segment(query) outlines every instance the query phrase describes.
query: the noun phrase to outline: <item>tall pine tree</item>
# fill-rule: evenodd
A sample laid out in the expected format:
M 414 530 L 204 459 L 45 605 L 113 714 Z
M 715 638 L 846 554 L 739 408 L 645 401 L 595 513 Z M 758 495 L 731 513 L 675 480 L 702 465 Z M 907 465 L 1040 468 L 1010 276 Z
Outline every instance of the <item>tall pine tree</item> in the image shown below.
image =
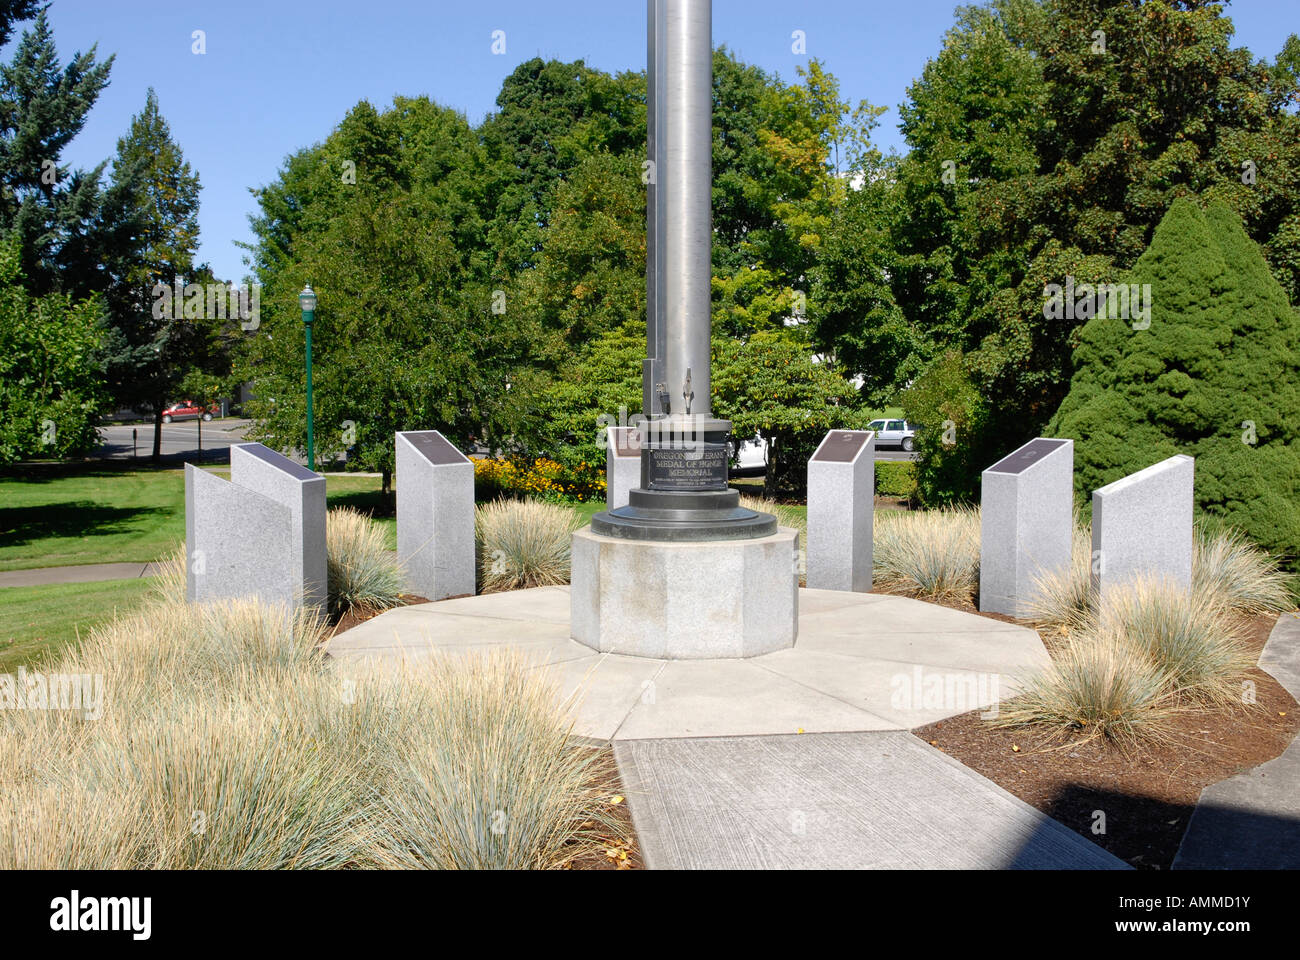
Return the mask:
M 0 66 L 0 237 L 16 237 L 21 253 L 21 268 L 26 284 L 38 294 L 59 290 L 81 297 L 95 289 L 95 236 L 100 207 L 100 180 L 103 164 L 90 171 L 73 171 L 59 164 L 64 147 L 81 131 L 89 112 L 107 83 L 113 57 L 97 63 L 95 48 L 75 55 L 67 65 L 61 67 L 46 14 L 41 8 L 31 29 L 24 32 L 11 62 Z M 11 3 L 0 9 L 0 37 L 9 32 L 12 24 L 3 20 L 6 12 L 31 13 L 25 4 Z
M 169 300 L 177 282 L 213 282 L 210 270 L 194 263 L 199 233 L 197 218 L 201 182 L 174 140 L 151 87 L 143 110 L 133 118 L 127 134 L 119 139 L 109 187 L 104 198 L 99 244 L 106 275 L 105 293 L 111 329 L 108 370 L 112 392 L 119 404 L 151 411 L 155 422 L 153 458 L 160 457 L 162 412 L 186 378 L 198 370 L 212 370 L 220 361 L 220 337 L 224 326 L 234 324 L 228 309 L 225 320 L 205 314 L 195 316 Z M 160 294 L 168 299 L 167 309 L 155 309 Z

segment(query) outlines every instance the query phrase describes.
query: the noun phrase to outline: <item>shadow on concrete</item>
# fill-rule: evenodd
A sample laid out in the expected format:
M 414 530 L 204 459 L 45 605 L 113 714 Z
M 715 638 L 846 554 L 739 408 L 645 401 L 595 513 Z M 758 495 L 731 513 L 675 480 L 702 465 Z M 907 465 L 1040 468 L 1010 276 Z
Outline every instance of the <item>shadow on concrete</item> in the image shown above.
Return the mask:
M 1192 805 L 1075 784 L 1055 794 L 1044 810 L 1054 820 L 1138 869 L 1300 869 L 1300 819 L 1204 802 Z M 1032 836 L 1009 866 L 1015 867 L 1034 852 Z
M 1173 864 L 1173 869 L 1300 870 L 1300 819 L 1204 802 L 1197 806 L 1186 836 Z

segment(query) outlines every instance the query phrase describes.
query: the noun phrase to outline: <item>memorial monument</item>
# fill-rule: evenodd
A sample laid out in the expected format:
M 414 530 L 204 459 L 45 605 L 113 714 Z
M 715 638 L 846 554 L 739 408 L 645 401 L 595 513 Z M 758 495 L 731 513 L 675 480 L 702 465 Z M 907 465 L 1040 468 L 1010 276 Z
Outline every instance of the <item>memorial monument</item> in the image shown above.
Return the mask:
M 186 588 L 188 601 L 224 598 L 252 597 L 291 606 L 303 603 L 323 609 L 327 603 L 326 512 L 326 479 L 259 443 L 242 443 L 230 447 L 230 481 L 186 463 L 185 472 L 186 532 Z
M 982 472 L 981 493 L 980 610 L 1018 617 L 1029 617 L 1041 577 L 1069 568 L 1072 560 L 1073 512 L 1073 440 L 1040 437 L 1033 439 Z
M 1098 605 L 1104 611 L 1112 595 L 1143 580 L 1165 580 L 1190 590 L 1194 543 L 1194 457 L 1176 455 L 1093 491 L 1092 540 L 1093 557 L 1092 578 Z
M 409 590 L 432 601 L 471 595 L 475 593 L 474 464 L 437 430 L 397 432 L 395 436 L 395 464 L 398 561 L 405 572 Z
M 640 433 L 636 427 L 612 427 L 606 429 L 606 510 L 612 510 L 630 503 L 630 491 L 640 486 Z
M 871 431 L 831 430 L 823 440 L 807 465 L 808 496 L 807 559 L 807 584 L 809 588 L 862 592 L 871 591 L 873 570 L 874 482 L 875 433 Z
M 793 645 L 797 618 L 796 531 L 778 529 L 774 516 L 740 507 L 738 493 L 727 487 L 730 423 L 713 417 L 711 409 L 710 333 L 711 329 L 712 51 L 711 0 L 648 0 L 648 110 L 647 357 L 644 363 L 640 486 L 630 491 L 628 504 L 594 515 L 591 526 L 574 534 L 572 565 L 572 637 L 602 651 L 669 658 L 750 656 Z

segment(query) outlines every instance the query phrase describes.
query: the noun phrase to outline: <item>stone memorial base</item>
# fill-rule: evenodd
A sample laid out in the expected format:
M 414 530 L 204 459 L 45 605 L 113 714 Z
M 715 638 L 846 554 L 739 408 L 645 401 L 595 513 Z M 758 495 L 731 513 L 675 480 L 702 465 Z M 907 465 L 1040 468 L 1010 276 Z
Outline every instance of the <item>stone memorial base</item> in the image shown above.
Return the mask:
M 798 599 L 795 564 L 799 533 L 782 527 L 775 534 L 756 539 L 695 542 L 632 540 L 602 536 L 585 527 L 573 534 L 570 597 L 572 639 L 603 653 L 671 660 L 749 658 L 792 647 L 797 637 Z

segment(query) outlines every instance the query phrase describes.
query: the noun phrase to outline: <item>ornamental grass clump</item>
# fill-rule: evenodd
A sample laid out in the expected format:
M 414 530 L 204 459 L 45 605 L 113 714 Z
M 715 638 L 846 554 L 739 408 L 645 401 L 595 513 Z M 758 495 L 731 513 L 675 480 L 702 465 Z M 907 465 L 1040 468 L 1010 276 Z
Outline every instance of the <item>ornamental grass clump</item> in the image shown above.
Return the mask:
M 399 744 L 393 772 L 380 800 L 384 814 L 381 865 L 422 869 L 543 869 L 560 867 L 592 846 L 601 830 L 613 828 L 593 783 L 603 771 L 598 750 L 575 745 L 570 738 L 570 722 L 557 706 L 557 690 L 517 652 L 472 656 L 461 662 L 436 661 L 423 679 L 426 706 L 420 721 Z
M 1183 699 L 1220 704 L 1241 701 L 1242 685 L 1253 662 L 1240 631 L 1240 622 L 1216 595 L 1198 593 L 1164 580 L 1141 580 L 1109 597 L 1101 614 L 1089 625 L 1089 631 L 1100 638 L 1111 637 L 1147 655 L 1168 677 L 1172 692 Z
M 83 646 L 44 673 L 98 676 L 103 696 L 96 710 L 11 709 L 0 713 L 0 869 L 296 869 L 487 866 L 502 868 L 558 867 L 593 849 L 608 805 L 592 785 L 601 773 L 596 752 L 569 740 L 569 719 L 545 678 L 516 655 L 422 661 L 416 665 L 332 664 L 319 648 L 323 625 L 315 615 L 253 600 L 188 604 L 168 596 L 178 583 L 172 570 L 141 611 L 95 630 Z
M 1195 533 L 1192 567 L 1192 594 L 1205 599 L 1226 611 L 1248 617 L 1291 609 L 1293 602 L 1288 589 L 1288 576 L 1279 569 L 1277 561 L 1232 527 L 1213 529 L 1198 522 Z M 1037 594 L 1029 601 L 1030 619 L 1036 626 L 1067 633 L 1081 628 L 1090 616 L 1094 603 L 1091 532 L 1088 525 L 1075 522 L 1071 567 L 1046 573 L 1036 578 Z
M 1069 625 L 1068 638 L 1054 647 L 1050 668 L 1022 683 L 1022 692 L 1002 706 L 999 724 L 1047 724 L 1122 741 L 1164 734 L 1172 717 L 1187 708 L 1243 703 L 1242 694 L 1253 660 L 1240 632 L 1242 621 L 1221 598 L 1160 579 L 1139 581 L 1108 596 L 1102 612 L 1091 610 Z
M 977 508 L 958 506 L 922 512 L 880 511 L 875 518 L 873 557 L 874 580 L 882 588 L 929 600 L 955 599 L 969 601 L 977 592 L 980 549 L 980 514 Z
M 1171 692 L 1169 675 L 1137 648 L 1112 636 L 1077 637 L 1056 648 L 1049 667 L 1021 683 L 1021 693 L 1000 705 L 994 724 L 1000 726 L 1042 725 L 1059 728 L 1061 734 L 1079 734 L 1085 741 L 1099 737 L 1124 743 L 1145 739 L 1158 739 L 1165 735 L 1179 708 Z
M 480 592 L 487 593 L 550 585 L 560 585 L 569 583 L 572 533 L 583 524 L 578 515 L 568 507 L 539 501 L 519 500 L 498 500 L 478 507 L 475 512 L 475 529 L 478 558 Z
M 1093 603 L 1091 531 L 1088 525 L 1079 523 L 1077 518 L 1073 529 L 1070 565 L 1042 573 L 1034 578 L 1035 592 L 1027 601 L 1028 618 L 1035 626 L 1067 634 L 1080 628 L 1087 622 Z
M 1280 570 L 1276 560 L 1249 540 L 1242 532 L 1230 526 L 1212 530 L 1204 524 L 1198 524 L 1195 535 L 1192 574 L 1192 593 L 1212 597 L 1222 604 L 1246 616 L 1289 610 L 1295 605 L 1289 593 L 1287 575 Z
M 330 613 L 337 616 L 357 609 L 377 611 L 399 606 L 406 580 L 394 554 L 388 550 L 383 531 L 364 514 L 351 508 L 337 508 L 329 511 L 326 524 L 326 543 L 328 582 L 328 602 Z

